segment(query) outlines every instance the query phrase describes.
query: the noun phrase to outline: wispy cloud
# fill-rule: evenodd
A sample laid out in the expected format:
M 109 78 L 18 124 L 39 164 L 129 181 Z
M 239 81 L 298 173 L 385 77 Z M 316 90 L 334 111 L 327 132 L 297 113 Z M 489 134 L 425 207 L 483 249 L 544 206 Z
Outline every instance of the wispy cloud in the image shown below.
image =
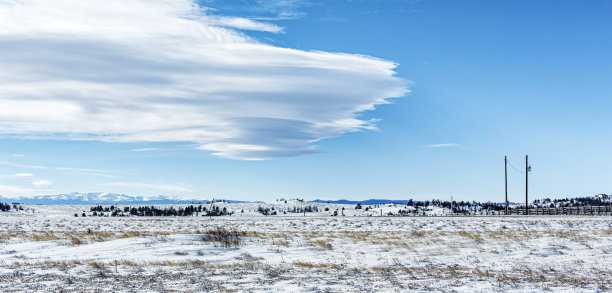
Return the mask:
M 5 175 L 0 175 L 0 179 L 21 178 L 34 177 L 34 174 L 28 173 L 15 173 L 17 174 Z
M 433 144 L 425 146 L 425 147 L 430 148 L 441 148 L 454 147 L 459 146 L 459 144 L 451 143 L 445 143 L 441 144 Z
M 120 176 L 115 175 L 99 173 L 89 172 L 82 172 L 79 174 L 84 175 L 86 175 L 99 177 L 110 178 L 116 178 Z
M 46 169 L 62 171 L 67 172 L 74 172 L 85 175 L 97 176 L 101 177 L 112 178 L 118 177 L 112 171 L 96 169 L 86 168 L 62 167 L 53 167 L 37 165 L 33 165 L 17 163 L 4 161 L 0 161 L 0 165 L 22 168 L 27 169 Z M 34 175 L 30 173 L 18 173 L 10 177 L 30 177 Z
M 105 183 L 101 185 L 108 186 L 124 187 L 131 188 L 135 188 L 150 189 L 163 191 L 180 192 L 186 192 L 191 191 L 190 187 L 185 185 L 163 184 L 154 184 L 138 182 L 112 182 L 108 183 Z
M 251 15 L 253 19 L 272 21 L 277 20 L 286 20 L 297 19 L 306 16 L 302 9 L 311 5 L 312 5 L 311 1 L 305 0 L 283 0 L 265 1 L 257 0 L 255 1 L 240 1 L 237 3 L 231 3 L 231 1 L 208 1 L 210 5 L 218 6 L 220 5 L 222 11 L 228 10 L 231 11 L 237 11 Z
M 46 180 L 40 180 L 32 182 L 32 186 L 33 185 L 36 187 L 46 187 L 52 185 L 52 181 Z
M 17 186 L 0 185 L 0 195 L 4 197 L 11 197 L 13 198 L 21 196 L 27 196 L 37 195 L 41 194 L 37 191 L 31 188 L 26 188 L 18 186 Z
M 83 168 L 63 167 L 57 167 L 53 169 L 62 171 L 71 172 L 77 173 L 83 175 L 93 176 L 109 178 L 114 178 L 119 177 L 113 173 L 115 172 L 104 170 L 87 168 Z
M 33 177 L 34 175 L 30 173 L 18 173 L 13 175 L 15 177 Z
M 216 155 L 237 159 L 266 159 L 315 153 L 314 142 L 346 133 L 374 128 L 374 121 L 359 119 L 357 113 L 374 109 L 376 105 L 387 103 L 388 98 L 401 97 L 407 92 L 406 81 L 395 76 L 395 63 L 361 55 L 294 50 L 260 43 L 235 30 L 216 24 L 206 10 L 187 0 L 109 0 L 92 3 L 75 0 L 24 0 L 20 1 L 0 1 L 0 124 L 0 134 L 31 138 L 47 138 L 69 140 L 96 140 L 118 142 L 192 142 Z M 269 8 L 283 11 L 282 7 L 291 7 L 293 1 L 281 1 L 282 5 Z
M 136 148 L 138 149 L 133 149 L 129 151 L 136 152 L 141 152 L 154 151 L 159 149 L 157 148 Z
M 30 169 L 47 169 L 47 167 L 45 166 L 33 165 L 17 163 L 4 161 L 0 161 L 0 165 L 2 165 L 14 167 Z M 1 101 L 1 97 L 0 99 Z
M 281 33 L 283 30 L 283 28 L 271 23 L 257 21 L 246 18 L 240 17 L 211 16 L 206 18 L 207 22 L 211 24 L 244 30 L 262 31 L 276 33 Z
M 107 171 L 97 169 L 85 168 L 64 167 L 55 167 L 54 169 L 62 171 L 70 171 L 89 172 L 105 172 Z

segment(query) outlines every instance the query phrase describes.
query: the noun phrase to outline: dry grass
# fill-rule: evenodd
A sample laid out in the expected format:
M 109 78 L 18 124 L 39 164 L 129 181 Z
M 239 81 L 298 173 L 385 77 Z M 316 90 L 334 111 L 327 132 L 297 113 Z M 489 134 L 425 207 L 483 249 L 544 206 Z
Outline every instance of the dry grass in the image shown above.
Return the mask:
M 459 231 L 456 233 L 460 236 L 468 238 L 473 240 L 479 243 L 482 243 L 483 241 L 482 236 L 481 238 L 481 233 L 474 231 Z
M 84 243 L 83 242 L 79 237 L 71 236 L 70 237 L 70 244 L 74 246 L 80 245 Z
M 99 262 L 91 261 L 93 262 L 89 262 L 88 265 L 93 268 L 96 269 L 102 270 L 106 268 L 106 266 L 104 262 Z
M 343 267 L 337 264 L 318 263 L 306 262 L 296 261 L 291 264 L 296 267 L 310 269 L 334 269 L 339 270 Z
M 504 269 L 472 267 L 468 267 L 456 265 L 415 265 L 403 264 L 400 259 L 394 259 L 391 265 L 367 267 L 354 267 L 331 263 L 319 263 L 303 261 L 296 261 L 289 264 L 279 265 L 271 265 L 252 261 L 259 259 L 248 254 L 242 254 L 241 258 L 246 262 L 229 263 L 209 263 L 199 260 L 136 262 L 131 261 L 99 262 L 90 262 L 86 263 L 53 261 L 38 262 L 26 261 L 13 263 L 10 268 L 14 269 L 27 270 L 37 267 L 46 269 L 55 268 L 63 272 L 80 272 L 79 266 L 85 265 L 93 269 L 99 277 L 106 277 L 113 271 L 109 268 L 118 265 L 128 270 L 156 272 L 161 271 L 180 271 L 185 274 L 198 275 L 205 271 L 215 276 L 221 276 L 236 273 L 243 274 L 258 274 L 262 273 L 268 278 L 275 279 L 299 273 L 306 278 L 322 278 L 334 282 L 341 282 L 357 278 L 361 280 L 379 280 L 376 282 L 387 282 L 402 292 L 408 288 L 423 290 L 435 290 L 434 283 L 419 283 L 428 280 L 444 281 L 453 284 L 459 284 L 466 280 L 492 283 L 503 291 L 509 288 L 536 288 L 540 290 L 557 287 L 573 288 L 577 290 L 592 289 L 602 291 L 609 291 L 612 287 L 612 281 L 610 268 L 599 266 L 587 267 L 583 268 L 585 274 L 576 275 L 550 266 L 543 266 L 538 268 L 518 266 Z M 20 277 L 16 273 L 12 277 Z M 120 276 L 112 274 L 114 278 Z M 450 287 L 443 287 L 452 291 Z M 305 269 L 307 274 L 303 275 Z
M 307 241 L 307 245 L 315 247 L 319 247 L 328 250 L 333 250 L 333 248 L 332 244 L 327 241 L 319 239 L 315 240 L 311 240 Z
M 37 241 L 51 241 L 65 239 L 56 235 L 52 232 L 45 232 L 41 233 L 34 233 L 34 234 L 30 236 L 32 240 Z
M 13 239 L 18 240 L 47 241 L 66 241 L 70 245 L 81 245 L 91 241 L 102 242 L 117 239 L 122 239 L 135 237 L 158 236 L 170 235 L 172 233 L 162 232 L 128 231 L 95 231 L 88 229 L 85 231 L 76 231 L 72 230 L 58 231 L 35 231 L 23 232 L 23 231 L 7 233 L 0 233 L 0 242 L 6 242 Z
M 272 245 L 282 246 L 287 247 L 289 247 L 289 241 L 288 241 L 281 239 L 275 239 L 273 240 L 272 241 Z
M 236 259 L 241 260 L 248 262 L 252 262 L 262 260 L 265 258 L 261 257 L 257 257 L 253 256 L 250 254 L 246 252 L 245 252 L 240 255 L 241 256 L 236 257 Z

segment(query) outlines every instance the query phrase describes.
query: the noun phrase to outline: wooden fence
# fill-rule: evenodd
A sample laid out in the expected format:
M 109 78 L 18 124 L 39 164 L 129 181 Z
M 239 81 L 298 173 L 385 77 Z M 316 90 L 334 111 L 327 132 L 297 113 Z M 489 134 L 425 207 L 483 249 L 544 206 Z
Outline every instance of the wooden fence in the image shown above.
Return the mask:
M 576 207 L 569 207 L 549 208 L 529 207 L 529 215 L 601 215 L 599 216 L 608 215 L 612 215 L 612 206 L 580 206 Z M 508 210 L 510 215 L 525 215 L 525 208 L 512 208 Z

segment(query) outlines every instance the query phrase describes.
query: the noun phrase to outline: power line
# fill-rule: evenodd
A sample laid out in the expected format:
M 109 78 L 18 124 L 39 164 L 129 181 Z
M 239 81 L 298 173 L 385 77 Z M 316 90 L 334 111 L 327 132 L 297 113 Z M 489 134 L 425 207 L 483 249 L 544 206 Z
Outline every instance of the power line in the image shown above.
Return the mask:
M 508 159 L 508 163 L 514 171 L 518 172 L 519 173 L 524 174 L 527 172 L 521 171 L 512 165 L 512 164 Z M 530 178 L 531 180 L 530 188 L 529 188 L 535 196 L 535 189 L 533 183 L 533 179 L 534 178 Z M 529 171 L 531 174 L 531 166 L 529 166 Z M 534 175 L 532 174 L 531 176 L 531 177 Z
M 533 182 L 534 182 L 533 177 L 533 172 L 530 171 L 531 175 L 530 176 L 530 185 L 529 189 L 530 189 L 532 194 L 533 194 L 535 198 L 536 194 Z
M 512 165 L 510 161 L 508 161 L 508 162 L 513 169 L 517 172 L 522 173 L 524 174 L 525 172 L 519 170 L 515 167 Z

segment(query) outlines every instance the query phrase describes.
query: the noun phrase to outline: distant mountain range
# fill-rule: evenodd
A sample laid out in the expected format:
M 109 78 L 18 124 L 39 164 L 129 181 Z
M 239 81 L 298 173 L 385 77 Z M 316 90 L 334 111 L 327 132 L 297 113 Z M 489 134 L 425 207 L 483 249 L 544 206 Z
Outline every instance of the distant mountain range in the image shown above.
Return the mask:
M 123 194 L 105 193 L 68 193 L 70 194 L 49 195 L 45 195 L 29 197 L 9 198 L 0 196 L 0 202 L 9 203 L 35 204 L 48 205 L 82 205 L 105 204 L 181 204 L 204 203 L 209 203 L 211 200 L 191 199 L 173 196 L 152 196 L 147 197 L 139 196 L 132 196 Z M 242 202 L 244 201 L 223 200 L 227 202 Z M 214 199 L 216 202 L 221 200 Z

